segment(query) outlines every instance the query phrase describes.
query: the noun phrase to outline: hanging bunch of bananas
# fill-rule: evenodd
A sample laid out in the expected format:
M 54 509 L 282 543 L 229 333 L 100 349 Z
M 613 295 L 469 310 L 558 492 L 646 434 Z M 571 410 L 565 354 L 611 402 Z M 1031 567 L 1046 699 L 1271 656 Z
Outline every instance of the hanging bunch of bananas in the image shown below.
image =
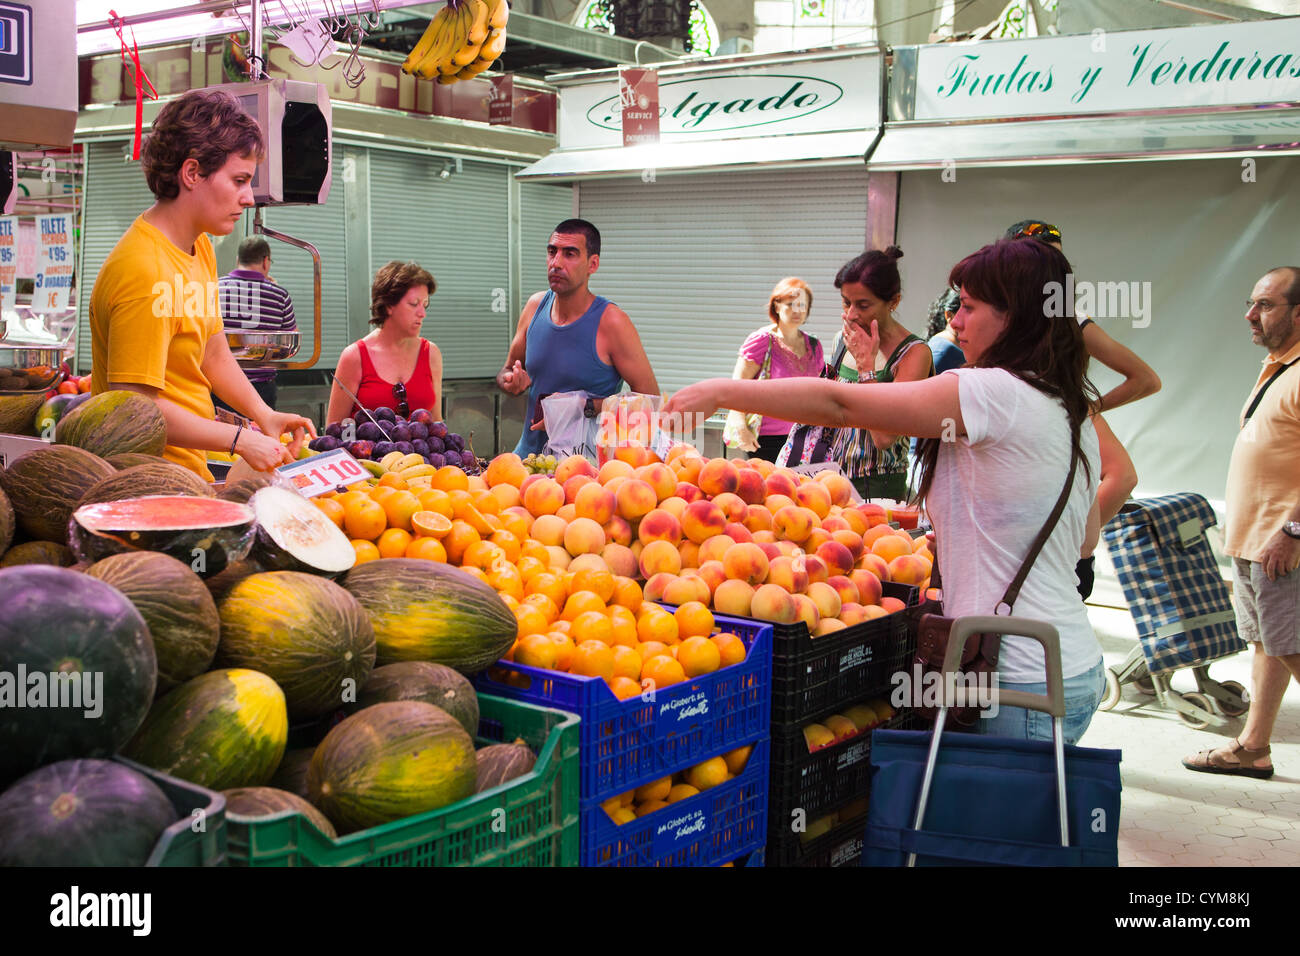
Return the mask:
M 405 73 L 445 84 L 476 76 L 489 68 L 502 53 L 506 40 L 506 27 L 509 10 L 507 0 L 447 0 L 446 4 L 435 16 L 402 66 Z

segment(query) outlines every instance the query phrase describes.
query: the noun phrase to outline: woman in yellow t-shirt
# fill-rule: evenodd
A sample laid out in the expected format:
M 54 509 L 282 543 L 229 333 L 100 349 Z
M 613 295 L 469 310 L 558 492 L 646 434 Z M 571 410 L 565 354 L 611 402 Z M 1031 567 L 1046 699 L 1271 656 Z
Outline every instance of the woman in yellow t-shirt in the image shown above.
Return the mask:
M 301 416 L 274 411 L 264 403 L 229 351 L 218 306 L 216 261 L 209 235 L 228 235 L 253 201 L 251 181 L 264 149 L 260 128 L 229 93 L 199 89 L 168 103 L 158 114 L 143 150 L 142 167 L 156 202 L 133 222 L 106 260 L 95 281 L 90 304 L 94 393 L 119 388 L 142 393 L 157 402 L 167 424 L 166 457 L 210 481 L 205 451 L 236 452 L 257 470 L 268 470 L 292 461 L 306 436 L 315 436 L 314 424 Z M 261 432 L 214 420 L 213 393 L 258 424 Z M 292 432 L 294 442 L 284 446 L 279 438 Z

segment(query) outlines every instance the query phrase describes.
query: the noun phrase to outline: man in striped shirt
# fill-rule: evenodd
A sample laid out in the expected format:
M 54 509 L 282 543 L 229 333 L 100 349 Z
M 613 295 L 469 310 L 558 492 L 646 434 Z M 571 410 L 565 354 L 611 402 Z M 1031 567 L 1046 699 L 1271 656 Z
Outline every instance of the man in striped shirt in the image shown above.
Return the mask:
M 238 248 L 238 267 L 218 280 L 219 304 L 226 332 L 250 331 L 271 332 L 295 332 L 297 328 L 290 293 L 268 277 L 271 260 L 269 243 L 263 236 L 255 235 L 245 239 Z M 275 369 L 248 368 L 244 372 L 268 406 L 275 409 L 277 392 Z M 228 407 L 213 396 L 218 407 Z

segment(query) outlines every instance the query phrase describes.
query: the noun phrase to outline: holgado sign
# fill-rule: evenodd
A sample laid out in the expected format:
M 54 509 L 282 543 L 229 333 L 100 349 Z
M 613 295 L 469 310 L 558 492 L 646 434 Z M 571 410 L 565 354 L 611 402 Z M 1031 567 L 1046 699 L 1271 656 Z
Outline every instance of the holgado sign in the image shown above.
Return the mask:
M 1300 101 L 1300 18 L 1217 26 L 1106 33 L 1026 40 L 925 46 L 918 50 L 915 120 L 966 119 L 978 116 L 1029 116 Z
M 659 134 L 662 142 L 690 142 L 792 134 L 864 130 L 879 123 L 879 61 L 874 54 L 861 55 L 717 69 L 712 72 L 681 72 L 666 68 L 659 70 Z M 560 95 L 559 142 L 563 149 L 617 145 L 622 142 L 622 106 L 617 82 L 609 80 L 563 88 Z

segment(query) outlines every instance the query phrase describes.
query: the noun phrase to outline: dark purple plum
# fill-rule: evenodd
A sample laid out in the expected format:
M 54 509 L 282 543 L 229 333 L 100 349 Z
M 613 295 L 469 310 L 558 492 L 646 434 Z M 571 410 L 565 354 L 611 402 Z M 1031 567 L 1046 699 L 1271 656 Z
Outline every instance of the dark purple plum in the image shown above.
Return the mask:
M 445 422 L 435 421 L 430 423 L 427 423 L 430 437 L 435 437 L 440 439 L 444 439 L 448 436 L 449 432 Z
M 428 457 L 428 463 L 432 465 L 436 468 L 441 468 L 447 464 L 446 458 L 441 453 L 431 453 Z
M 441 453 L 445 451 L 446 447 L 442 439 L 431 436 L 426 440 L 431 453 Z
M 327 435 L 319 437 L 316 441 L 318 442 L 317 449 L 322 452 L 334 450 L 343 446 L 341 440 L 332 436 Z
M 390 453 L 397 450 L 395 443 L 391 441 L 381 441 L 375 443 L 373 451 L 376 459 L 381 459 Z
M 418 422 L 413 422 L 408 425 L 410 436 L 410 440 L 414 441 L 419 440 L 427 440 L 429 436 L 428 428 L 426 424 Z
M 374 443 L 367 440 L 361 440 L 351 443 L 347 450 L 354 458 L 363 459 L 372 459 L 373 453 Z
M 422 423 L 427 425 L 435 421 L 434 417 L 428 409 L 414 409 L 409 417 L 409 421 Z
M 373 410 L 371 414 L 376 419 L 381 421 L 394 422 L 396 415 L 393 408 L 382 406 Z
M 394 442 L 409 442 L 414 439 L 407 425 L 397 425 L 393 427 L 391 437 Z
M 394 450 L 402 452 L 404 454 L 411 454 L 413 451 L 413 445 L 409 442 L 396 442 Z
M 374 442 L 385 440 L 385 435 L 383 431 L 377 424 L 367 421 L 359 424 L 356 430 L 356 435 L 358 440 Z
M 325 430 L 325 434 L 334 439 L 341 439 L 341 435 L 342 427 L 340 423 L 336 422 L 328 425 Z
M 419 439 L 411 441 L 413 452 L 422 456 L 426 456 L 431 452 L 427 442 Z
M 477 470 L 477 460 L 471 451 L 463 451 L 460 456 L 464 467 L 468 469 L 472 469 Z

